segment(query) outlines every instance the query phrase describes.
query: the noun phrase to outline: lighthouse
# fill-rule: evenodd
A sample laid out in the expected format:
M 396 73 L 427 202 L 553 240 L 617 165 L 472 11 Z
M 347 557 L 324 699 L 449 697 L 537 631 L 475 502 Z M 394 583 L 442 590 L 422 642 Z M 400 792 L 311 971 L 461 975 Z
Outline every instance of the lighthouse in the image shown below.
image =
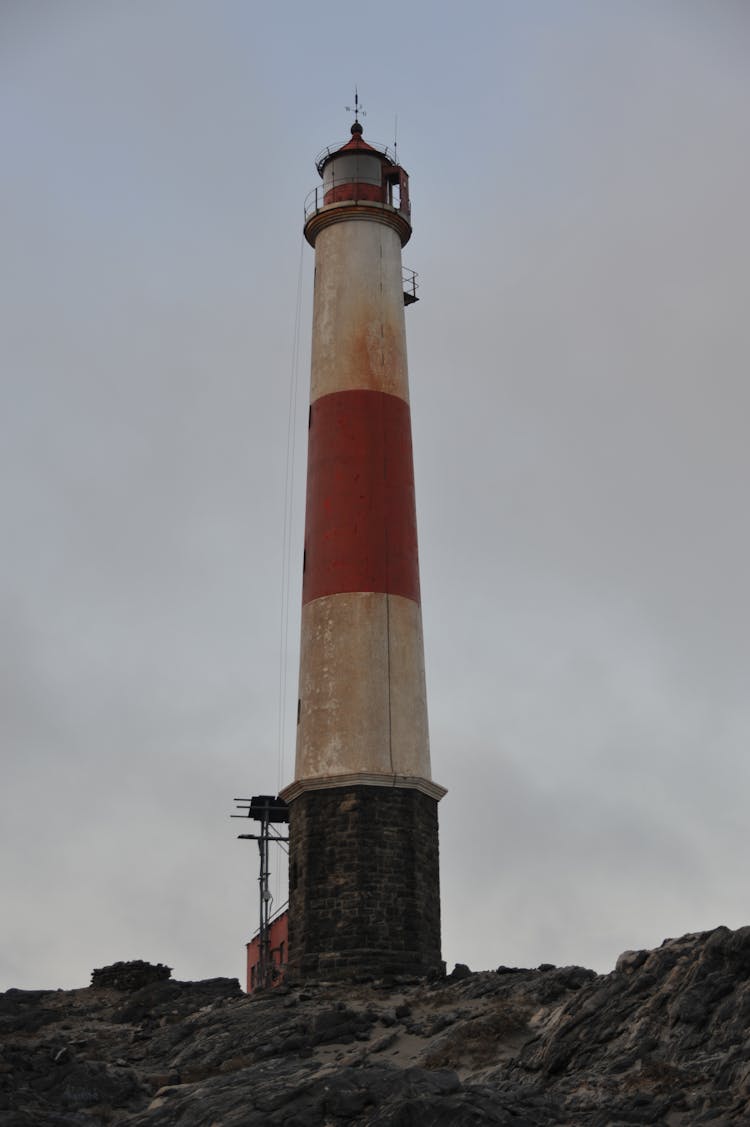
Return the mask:
M 404 289 L 401 251 L 412 234 L 408 176 L 390 151 L 366 142 L 358 118 L 345 145 L 325 150 L 316 163 L 321 182 L 307 200 L 304 234 L 315 253 L 306 511 L 295 778 L 280 794 L 289 803 L 289 974 L 298 978 L 336 978 L 372 974 L 425 974 L 441 964 L 437 803 L 446 791 L 431 779 L 424 663 L 404 306 L 416 297 Z

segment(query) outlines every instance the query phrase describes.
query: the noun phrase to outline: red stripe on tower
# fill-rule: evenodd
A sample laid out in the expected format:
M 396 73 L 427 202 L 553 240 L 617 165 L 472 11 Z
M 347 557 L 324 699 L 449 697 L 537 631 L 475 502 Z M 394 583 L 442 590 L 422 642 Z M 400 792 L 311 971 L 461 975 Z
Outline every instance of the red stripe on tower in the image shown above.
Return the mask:
M 321 596 L 347 592 L 379 592 L 400 595 L 419 603 L 419 578 L 410 417 L 409 405 L 401 398 L 372 390 L 352 390 L 322 396 L 312 405 L 310 416 L 303 605 Z

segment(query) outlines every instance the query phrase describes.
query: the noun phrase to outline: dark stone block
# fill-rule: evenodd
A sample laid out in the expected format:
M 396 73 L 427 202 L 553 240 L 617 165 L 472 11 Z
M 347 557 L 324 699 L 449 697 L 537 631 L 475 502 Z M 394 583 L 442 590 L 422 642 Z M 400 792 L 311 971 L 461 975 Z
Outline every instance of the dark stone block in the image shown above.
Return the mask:
M 368 786 L 305 792 L 290 804 L 289 974 L 295 978 L 352 978 L 363 975 L 424 975 L 441 966 L 437 801 L 414 789 Z

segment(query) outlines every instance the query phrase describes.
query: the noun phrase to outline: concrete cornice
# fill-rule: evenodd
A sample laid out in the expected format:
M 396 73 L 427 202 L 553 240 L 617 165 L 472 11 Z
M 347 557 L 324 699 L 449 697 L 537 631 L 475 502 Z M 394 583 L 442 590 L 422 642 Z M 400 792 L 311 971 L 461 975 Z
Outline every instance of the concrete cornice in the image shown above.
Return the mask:
M 305 792 L 339 788 L 349 788 L 353 786 L 368 786 L 417 790 L 438 801 L 448 792 L 445 788 L 425 778 L 399 775 L 382 775 L 364 772 L 351 773 L 331 776 L 312 777 L 296 780 L 281 790 L 279 796 L 287 802 L 291 802 Z
M 352 220 L 367 220 L 381 223 L 395 230 L 399 235 L 403 247 L 411 237 L 412 227 L 404 214 L 388 204 L 363 200 L 361 201 L 342 201 L 326 205 L 311 214 L 305 223 L 304 234 L 307 241 L 312 247 L 321 230 L 335 223 Z

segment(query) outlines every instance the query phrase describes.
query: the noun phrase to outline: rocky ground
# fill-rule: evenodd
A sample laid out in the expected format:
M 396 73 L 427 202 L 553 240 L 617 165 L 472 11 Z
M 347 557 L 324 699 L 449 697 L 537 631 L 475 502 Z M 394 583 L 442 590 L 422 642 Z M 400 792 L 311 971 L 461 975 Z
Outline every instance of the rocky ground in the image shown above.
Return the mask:
M 340 985 L 284 986 L 250 999 L 233 979 L 183 983 L 166 978 L 169 968 L 125 963 L 94 972 L 92 987 L 69 991 L 10 991 L 0 995 L 0 1123 L 5 1127 L 72 1127 L 122 1123 L 146 1127 L 339 1127 L 467 1127 L 474 1124 L 615 1127 L 626 1124 L 701 1125 L 750 1124 L 750 926 L 733 932 L 725 928 L 666 941 L 657 950 L 625 953 L 612 973 L 601 977 L 580 967 L 497 970 L 472 974 L 464 967 L 438 982 L 403 980 Z

